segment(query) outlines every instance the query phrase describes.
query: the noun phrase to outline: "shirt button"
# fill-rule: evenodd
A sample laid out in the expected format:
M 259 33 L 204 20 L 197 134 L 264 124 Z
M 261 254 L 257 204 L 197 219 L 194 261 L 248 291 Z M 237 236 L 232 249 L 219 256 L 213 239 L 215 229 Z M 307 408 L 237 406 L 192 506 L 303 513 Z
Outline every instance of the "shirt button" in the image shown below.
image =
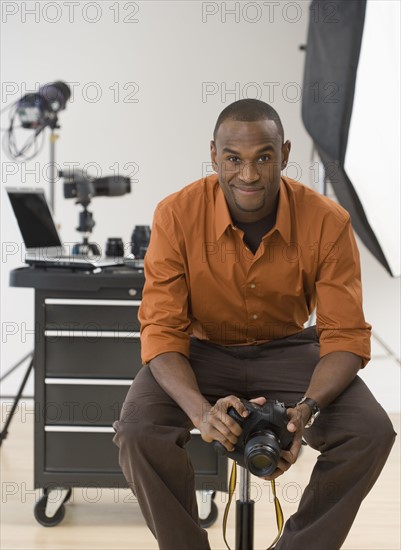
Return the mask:
M 251 287 L 249 288 L 255 289 L 256 288 L 256 284 L 255 283 L 251 283 L 249 286 Z
M 253 314 L 252 318 L 255 320 L 259 317 L 258 316 L 257 314 Z

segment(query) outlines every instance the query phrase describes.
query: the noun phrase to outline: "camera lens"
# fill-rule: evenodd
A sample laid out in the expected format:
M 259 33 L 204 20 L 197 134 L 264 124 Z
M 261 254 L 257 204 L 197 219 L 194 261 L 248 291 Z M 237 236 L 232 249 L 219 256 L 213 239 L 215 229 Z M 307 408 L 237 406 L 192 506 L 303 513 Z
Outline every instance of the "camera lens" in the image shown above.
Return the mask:
M 262 454 L 265 452 L 265 449 L 255 449 L 248 458 L 248 463 L 250 463 L 254 469 L 260 471 L 271 467 L 273 461 L 271 457 L 266 454 Z
M 274 433 L 269 431 L 266 431 L 250 437 L 245 446 L 244 453 L 244 457 L 246 466 L 251 473 L 259 477 L 271 475 L 276 469 L 280 456 L 280 445 Z
M 132 242 L 131 251 L 135 258 L 139 259 L 143 259 L 146 253 L 149 244 L 151 231 L 149 226 L 145 225 L 139 225 L 135 226 L 131 239 Z
M 106 244 L 106 249 L 105 253 L 107 257 L 120 257 L 124 256 L 124 246 L 123 242 L 121 238 L 108 238 Z

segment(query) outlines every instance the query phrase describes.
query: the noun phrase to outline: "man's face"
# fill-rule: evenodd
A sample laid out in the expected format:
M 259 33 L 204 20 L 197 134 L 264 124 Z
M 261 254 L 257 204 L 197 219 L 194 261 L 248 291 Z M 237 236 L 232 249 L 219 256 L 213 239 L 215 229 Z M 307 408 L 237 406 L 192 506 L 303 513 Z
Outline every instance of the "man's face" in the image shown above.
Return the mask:
M 254 122 L 237 121 L 228 119 L 221 124 L 217 132 L 216 140 L 211 142 L 211 157 L 214 169 L 218 174 L 220 185 L 223 191 L 231 213 L 236 220 L 246 222 L 256 221 L 268 215 L 276 208 L 280 183 L 281 170 L 287 165 L 291 145 L 289 141 L 282 144 L 282 139 L 274 122 L 268 119 Z

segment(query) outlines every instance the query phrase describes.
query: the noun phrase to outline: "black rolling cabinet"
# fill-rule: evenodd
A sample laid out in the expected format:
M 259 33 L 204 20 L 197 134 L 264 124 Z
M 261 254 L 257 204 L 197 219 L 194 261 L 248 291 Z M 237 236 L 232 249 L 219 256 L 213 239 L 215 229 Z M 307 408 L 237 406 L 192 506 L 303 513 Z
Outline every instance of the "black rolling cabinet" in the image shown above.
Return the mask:
M 43 488 L 44 495 L 35 508 L 35 518 L 45 525 L 57 525 L 64 516 L 63 502 L 67 500 L 72 488 L 90 486 L 105 487 L 127 487 L 118 463 L 118 450 L 112 441 L 114 433 L 112 424 L 118 417 L 131 382 L 141 367 L 138 313 L 144 280 L 142 272 L 128 268 L 109 269 L 97 274 L 56 269 L 21 268 L 13 271 L 10 278 L 10 286 L 35 288 L 35 340 L 34 361 L 35 383 L 35 419 L 34 480 L 36 488 Z M 194 466 L 201 522 L 206 526 L 214 522 L 216 510 L 213 500 L 215 491 L 227 491 L 227 459 L 216 454 L 211 446 L 203 442 L 198 433 L 193 433 L 188 449 Z M 46 505 L 49 491 L 64 488 L 63 498 L 58 509 L 49 517 Z

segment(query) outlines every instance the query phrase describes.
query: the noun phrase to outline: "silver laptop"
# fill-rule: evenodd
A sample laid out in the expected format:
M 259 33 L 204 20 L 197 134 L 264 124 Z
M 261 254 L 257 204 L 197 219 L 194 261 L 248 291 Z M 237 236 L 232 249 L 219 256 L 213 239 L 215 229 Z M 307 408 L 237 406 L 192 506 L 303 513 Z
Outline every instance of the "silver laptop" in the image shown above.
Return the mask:
M 44 267 L 69 267 L 75 269 L 83 269 L 90 270 L 123 264 L 125 259 L 117 257 L 103 258 L 80 255 L 68 254 L 60 239 L 43 189 L 21 188 L 6 188 L 10 203 L 17 221 L 26 250 L 25 261 L 29 265 Z

